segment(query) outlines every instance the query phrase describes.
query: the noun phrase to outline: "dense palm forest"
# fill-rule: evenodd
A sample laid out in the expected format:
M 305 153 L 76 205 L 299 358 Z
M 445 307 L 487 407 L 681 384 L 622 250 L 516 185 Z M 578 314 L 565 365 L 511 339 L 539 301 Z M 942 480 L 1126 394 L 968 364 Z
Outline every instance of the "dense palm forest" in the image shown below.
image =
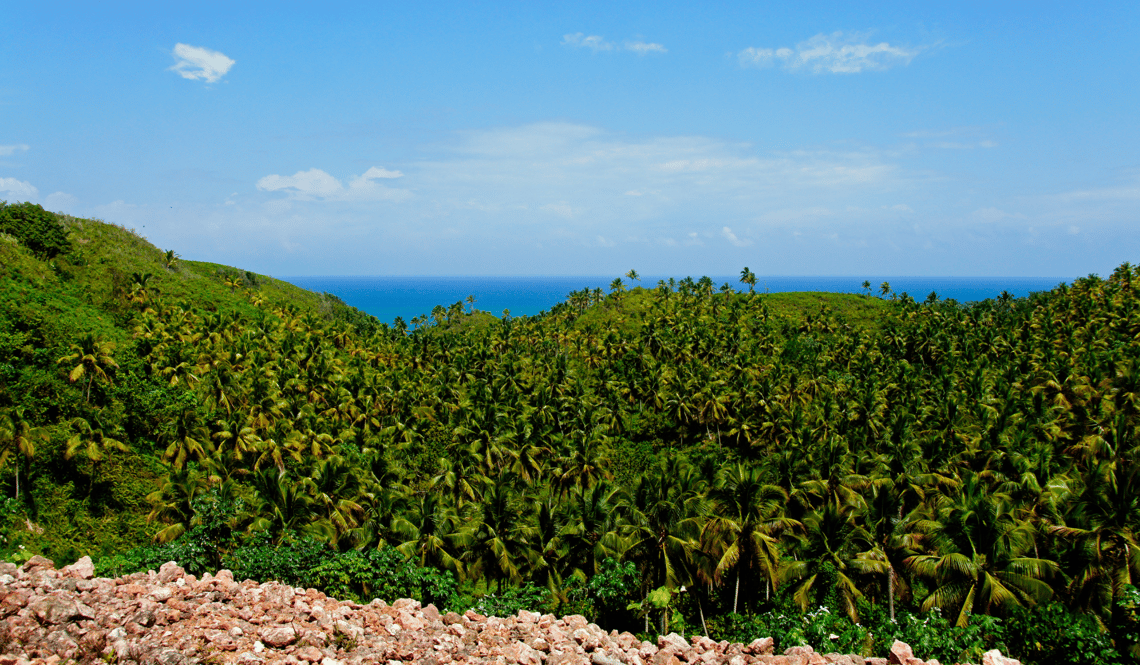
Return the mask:
M 181 259 L 114 225 L 38 213 L 25 204 L 0 211 L 0 556 L 17 561 L 39 551 L 62 560 L 91 553 L 108 572 L 174 559 L 203 571 L 222 565 L 333 589 L 363 600 L 380 594 L 382 572 L 409 565 L 427 591 L 455 608 L 510 598 L 644 632 L 675 629 L 737 639 L 759 632 L 812 641 L 815 631 L 852 651 L 917 625 L 939 626 L 932 640 L 1005 641 L 1016 656 L 1044 663 L 1083 648 L 1067 662 L 1130 662 L 1137 641 L 1140 499 L 1137 429 L 1140 424 L 1140 276 L 1126 263 L 1106 279 L 1091 276 L 1043 293 L 964 304 L 930 295 L 921 303 L 884 285 L 878 295 L 758 294 L 746 267 L 737 286 L 690 279 L 641 286 L 632 272 L 605 292 L 582 290 L 539 317 L 498 317 L 476 310 L 474 298 L 389 327 L 325 295 L 310 294 L 268 277 Z M 944 646 L 950 659 L 966 651 L 957 643 Z

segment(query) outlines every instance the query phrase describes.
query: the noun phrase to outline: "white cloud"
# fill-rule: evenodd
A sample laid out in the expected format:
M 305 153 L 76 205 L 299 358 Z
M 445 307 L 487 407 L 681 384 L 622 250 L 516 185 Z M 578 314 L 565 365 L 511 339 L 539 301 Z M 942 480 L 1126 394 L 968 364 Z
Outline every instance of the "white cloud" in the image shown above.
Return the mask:
M 607 51 L 615 49 L 615 44 L 605 41 L 601 36 L 595 35 L 587 36 L 583 33 L 578 33 L 568 34 L 564 35 L 562 43 L 564 45 L 580 48 L 589 48 L 595 52 L 600 51 Z
M 540 209 L 551 212 L 561 217 L 568 219 L 572 218 L 576 212 L 566 201 L 559 201 L 561 202 L 547 204 L 540 207 Z
M 21 181 L 14 178 L 0 178 L 0 192 L 6 193 L 7 196 L 20 201 L 29 201 L 38 198 L 38 189 L 26 181 Z
M 752 240 L 743 240 L 737 237 L 733 231 L 728 226 L 724 226 L 721 233 L 731 244 L 737 247 L 746 247 L 752 244 Z
M 205 48 L 179 43 L 173 48 L 173 54 L 178 61 L 170 69 L 184 78 L 192 80 L 200 79 L 210 83 L 218 82 L 230 69 L 236 62 L 219 52 Z
M 73 195 L 63 192 L 55 192 L 45 197 L 43 206 L 47 209 L 54 212 L 61 212 L 70 214 L 74 214 L 78 205 L 78 199 Z
M 649 43 L 638 41 L 633 42 L 627 41 L 624 45 L 625 49 L 631 51 L 638 53 L 640 55 L 645 55 L 651 53 L 667 53 L 667 49 L 662 44 L 656 43 Z
M 398 170 L 390 171 L 381 167 L 371 167 L 360 177 L 364 179 L 395 179 L 405 176 L 402 172 Z
M 838 31 L 829 35 L 819 34 L 796 45 L 795 49 L 785 47 L 776 49 L 751 47 L 744 49 L 737 54 L 741 66 L 762 68 L 779 65 L 788 70 L 805 70 L 815 73 L 857 73 L 868 70 L 884 70 L 899 64 L 908 64 L 924 47 L 909 48 L 891 45 L 885 41 L 875 44 L 863 43 L 867 36 L 856 33 L 847 35 Z
M 298 172 L 292 176 L 269 175 L 260 179 L 257 184 L 258 189 L 269 191 L 285 190 L 300 196 L 328 197 L 343 191 L 343 186 L 336 178 L 321 170 L 314 168 L 308 171 Z
M 25 144 L 17 144 L 15 145 L 0 145 L 0 156 L 11 156 L 17 152 L 21 152 L 29 150 L 29 146 Z
M 1116 201 L 1140 199 L 1140 177 L 1135 177 L 1132 182 L 1128 182 L 1115 186 L 1071 191 L 1060 194 L 1058 198 L 1066 202 L 1079 201 Z
M 399 171 L 391 171 L 377 167 L 372 167 L 364 173 L 351 179 L 347 188 L 336 178 L 324 171 L 316 168 L 298 172 L 292 176 L 271 175 L 261 178 L 256 185 L 258 189 L 265 191 L 282 191 L 299 200 L 349 201 L 404 200 L 411 196 L 411 191 L 388 187 L 375 181 L 403 177 L 403 173 Z
M 601 35 L 588 35 L 581 32 L 563 35 L 562 45 L 578 48 L 587 48 L 594 52 L 620 50 L 631 51 L 643 56 L 652 53 L 663 54 L 669 52 L 662 44 L 640 41 L 625 41 L 622 46 L 606 40 Z

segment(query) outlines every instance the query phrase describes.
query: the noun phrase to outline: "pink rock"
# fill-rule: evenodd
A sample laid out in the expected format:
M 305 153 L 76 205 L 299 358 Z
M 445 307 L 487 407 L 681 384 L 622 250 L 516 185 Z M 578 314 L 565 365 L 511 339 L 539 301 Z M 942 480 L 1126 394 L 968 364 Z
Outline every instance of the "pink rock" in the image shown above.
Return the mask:
M 662 648 L 670 647 L 679 652 L 683 652 L 691 647 L 685 638 L 675 633 L 669 633 L 669 635 L 658 636 L 658 648 Z
M 92 579 L 94 576 L 94 566 L 90 556 L 84 556 L 74 563 L 64 568 L 63 572 L 69 576 L 80 579 Z
M 983 654 L 982 665 L 1021 665 L 1019 660 L 1014 659 L 1003 656 L 999 650 L 995 649 Z
M 297 640 L 297 635 L 295 629 L 290 625 L 273 624 L 263 627 L 259 632 L 262 641 L 267 645 L 277 648 L 285 647 L 293 643 Z
M 40 555 L 33 555 L 20 569 L 25 572 L 30 572 L 36 570 L 54 570 L 54 562 Z
M 743 649 L 744 653 L 755 655 L 770 655 L 774 653 L 774 638 L 770 637 L 754 639 L 748 646 Z
M 890 649 L 888 660 L 891 665 L 909 665 L 909 659 L 914 658 L 914 654 L 912 648 L 907 644 L 901 641 L 895 640 Z
M 521 642 L 514 642 L 503 648 L 502 655 L 507 663 L 515 663 L 519 665 L 542 665 L 542 654 L 537 651 L 526 644 Z
M 406 610 L 400 610 L 397 615 L 396 620 L 403 630 L 422 630 L 424 626 L 422 621 Z
M 43 596 L 30 604 L 29 608 L 40 622 L 54 625 L 68 623 L 78 618 L 80 613 L 76 602 L 59 595 Z

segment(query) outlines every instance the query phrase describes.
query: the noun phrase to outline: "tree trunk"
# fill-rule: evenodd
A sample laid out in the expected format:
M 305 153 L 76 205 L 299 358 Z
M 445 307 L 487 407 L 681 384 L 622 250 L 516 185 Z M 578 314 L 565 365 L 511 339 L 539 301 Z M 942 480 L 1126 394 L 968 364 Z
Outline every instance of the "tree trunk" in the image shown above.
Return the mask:
M 740 572 L 738 568 L 736 579 L 734 595 L 733 610 L 733 614 L 737 614 L 737 609 L 739 593 L 740 581 Z
M 703 604 L 701 603 L 699 590 L 693 595 L 696 595 L 698 604 L 699 614 L 701 622 L 703 632 L 705 637 L 708 637 L 707 627 L 705 623 L 705 619 L 703 611 Z
M 888 559 L 887 561 L 888 565 L 888 585 L 889 607 L 889 612 L 890 620 L 893 624 L 895 620 L 894 591 L 893 570 Z

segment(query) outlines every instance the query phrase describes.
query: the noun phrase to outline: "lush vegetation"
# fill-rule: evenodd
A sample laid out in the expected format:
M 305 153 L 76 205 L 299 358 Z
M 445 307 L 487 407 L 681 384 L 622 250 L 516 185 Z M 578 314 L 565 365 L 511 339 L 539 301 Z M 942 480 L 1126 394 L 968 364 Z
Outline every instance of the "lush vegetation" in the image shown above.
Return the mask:
M 883 285 L 877 295 L 757 294 L 751 270 L 742 271 L 740 292 L 704 278 L 634 288 L 636 272 L 614 282 L 609 293 L 582 290 L 540 317 L 495 317 L 459 303 L 390 328 L 334 299 L 226 267 L 180 260 L 120 227 L 64 217 L 54 220 L 67 241 L 54 256 L 7 230 L 0 246 L 0 555 L 18 560 L 39 551 L 64 560 L 90 552 L 105 573 L 144 569 L 172 558 L 199 572 L 228 566 L 241 576 L 284 579 L 363 599 L 411 593 L 453 608 L 575 610 L 614 628 L 697 631 L 740 640 L 771 633 L 783 647 L 803 640 L 870 653 L 899 635 L 948 662 L 998 645 L 1029 662 L 1126 662 L 1136 657 L 1140 499 L 1137 435 L 1140 412 L 1140 278 L 1127 263 L 1106 280 L 1091 276 L 1042 294 L 962 304 L 931 295 L 920 303 Z

